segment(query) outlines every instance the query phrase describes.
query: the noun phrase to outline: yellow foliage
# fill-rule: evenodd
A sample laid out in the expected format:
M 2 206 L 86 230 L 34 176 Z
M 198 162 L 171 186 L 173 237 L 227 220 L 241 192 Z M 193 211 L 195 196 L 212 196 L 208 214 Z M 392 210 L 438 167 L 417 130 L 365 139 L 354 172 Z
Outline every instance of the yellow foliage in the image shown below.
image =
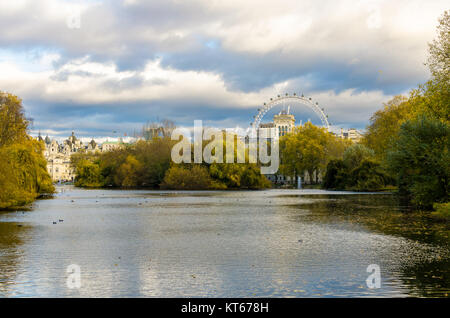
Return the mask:
M 30 203 L 42 193 L 54 193 L 54 188 L 46 168 L 46 161 L 43 155 L 43 144 L 33 139 L 27 135 L 26 130 L 29 122 L 25 119 L 20 99 L 13 95 L 0 92 L 0 203 L 0 209 L 19 207 Z
M 191 168 L 178 165 L 174 165 L 166 172 L 164 180 L 161 186 L 163 188 L 170 189 L 189 190 L 210 189 L 215 188 L 219 185 L 213 182 L 212 178 L 210 176 L 207 168 L 200 165 L 192 165 Z

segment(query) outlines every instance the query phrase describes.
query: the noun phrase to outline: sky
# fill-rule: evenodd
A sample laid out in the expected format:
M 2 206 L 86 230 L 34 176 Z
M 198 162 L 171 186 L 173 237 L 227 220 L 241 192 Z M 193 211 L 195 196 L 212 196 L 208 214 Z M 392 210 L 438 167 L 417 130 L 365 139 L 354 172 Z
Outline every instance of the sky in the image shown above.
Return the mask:
M 437 20 L 449 6 L 448 0 L 396 0 L 392 1 L 366 0 L 244 0 L 150 0 L 94 1 L 34 0 L 0 0 L 0 90 L 12 93 L 22 98 L 27 116 L 33 119 L 32 134 L 40 133 L 54 137 L 67 137 L 73 129 L 79 137 L 101 137 L 139 133 L 144 123 L 165 119 L 173 120 L 177 126 L 193 126 L 194 120 L 203 120 L 205 126 L 222 128 L 247 127 L 263 103 L 280 94 L 304 93 L 324 108 L 333 127 L 364 129 L 373 113 L 396 94 L 405 94 L 430 77 L 425 63 L 429 44 L 436 35 Z M 293 105 L 299 112 L 305 107 Z

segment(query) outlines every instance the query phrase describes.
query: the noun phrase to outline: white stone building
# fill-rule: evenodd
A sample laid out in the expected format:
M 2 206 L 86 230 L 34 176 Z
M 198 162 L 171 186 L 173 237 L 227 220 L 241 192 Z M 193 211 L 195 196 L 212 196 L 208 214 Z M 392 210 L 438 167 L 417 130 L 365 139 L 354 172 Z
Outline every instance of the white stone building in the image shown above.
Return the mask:
M 340 134 L 338 135 L 340 138 L 352 140 L 350 141 L 354 142 L 358 142 L 362 139 L 362 135 L 359 131 L 354 128 L 351 128 L 346 131 L 346 132 L 341 128 Z
M 278 132 L 280 137 L 292 132 L 295 127 L 295 116 L 291 114 L 290 113 L 290 107 L 289 105 L 287 111 L 285 110 L 280 111 L 280 113 L 276 115 L 274 115 L 273 122 L 274 127 L 276 128 Z
M 39 133 L 38 140 L 43 141 L 45 145 L 44 156 L 47 161 L 47 169 L 53 181 L 56 182 L 60 181 L 62 182 L 73 181 L 75 177 L 75 172 L 71 164 L 71 155 L 78 152 L 91 152 L 100 151 L 101 149 L 97 143 L 93 139 L 86 145 L 74 135 L 72 131 L 72 135 L 62 143 L 58 143 L 55 139 L 52 140 L 47 136 L 44 140 Z

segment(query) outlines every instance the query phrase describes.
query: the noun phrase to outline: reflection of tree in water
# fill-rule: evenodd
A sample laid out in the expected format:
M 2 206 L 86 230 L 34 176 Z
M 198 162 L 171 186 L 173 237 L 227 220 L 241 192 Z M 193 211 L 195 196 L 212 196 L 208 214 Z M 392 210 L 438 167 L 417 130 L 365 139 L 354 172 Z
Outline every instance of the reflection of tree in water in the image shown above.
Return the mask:
M 297 217 L 304 221 L 318 222 L 331 224 L 340 223 L 347 223 L 347 225 L 363 226 L 374 232 L 408 238 L 422 243 L 435 244 L 442 246 L 449 246 L 450 240 L 450 222 L 440 221 L 431 217 L 429 213 L 425 212 L 412 212 L 408 206 L 404 205 L 400 198 L 394 195 L 385 195 L 381 194 L 371 195 L 324 195 L 302 196 L 302 198 L 314 200 L 310 203 L 296 205 L 300 208 L 314 211 L 314 213 L 306 215 L 292 215 L 293 219 Z
M 411 288 L 410 295 L 417 297 L 450 297 L 450 259 L 446 258 L 445 259 L 409 265 L 402 269 L 403 273 L 402 280 Z
M 26 232 L 29 227 L 18 224 L 14 222 L 0 222 L 0 296 L 9 296 L 11 292 L 10 287 L 16 281 L 17 271 L 19 265 L 21 254 L 20 247 L 23 243 L 21 237 L 23 237 L 23 233 Z
M 450 223 L 432 218 L 427 212 L 414 212 L 402 202 L 400 198 L 394 195 L 385 195 L 381 194 L 371 195 L 326 195 L 300 196 L 313 202 L 289 205 L 290 208 L 294 208 L 290 217 L 294 222 L 307 222 L 322 223 L 332 226 L 340 226 L 354 230 L 362 230 L 361 226 L 370 230 L 371 232 L 407 238 L 420 243 L 442 247 L 448 251 L 445 256 L 437 259 L 425 260 L 418 262 L 405 262 L 401 267 L 402 274 L 400 278 L 409 286 L 411 295 L 429 297 L 447 297 L 450 293 L 450 241 Z M 297 213 L 299 208 L 303 210 L 308 210 L 314 213 Z

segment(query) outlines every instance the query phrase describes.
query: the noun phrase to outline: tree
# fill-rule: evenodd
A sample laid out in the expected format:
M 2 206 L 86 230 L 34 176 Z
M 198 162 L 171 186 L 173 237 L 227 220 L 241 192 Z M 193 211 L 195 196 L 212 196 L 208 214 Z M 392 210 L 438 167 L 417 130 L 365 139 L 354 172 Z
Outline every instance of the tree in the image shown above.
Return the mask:
M 115 176 L 115 184 L 116 184 L 122 187 L 135 187 L 139 185 L 139 174 L 142 169 L 142 164 L 137 160 L 135 156 L 129 154 L 126 158 L 125 162 L 121 164 Z
M 359 167 L 362 162 L 363 161 L 369 159 L 373 159 L 375 155 L 373 150 L 361 144 L 354 144 L 352 145 L 346 149 L 343 155 L 343 161 L 346 166 L 351 170 L 356 168 Z
M 261 174 L 260 169 L 256 164 L 244 163 L 214 163 L 209 166 L 209 172 L 212 178 L 220 184 L 225 185 L 225 188 L 236 188 L 253 189 L 270 188 L 271 184 L 264 175 Z
M 448 201 L 450 166 L 449 153 L 448 153 L 450 129 L 449 125 L 437 119 L 428 117 L 421 115 L 414 119 L 404 123 L 401 127 L 398 137 L 392 145 L 387 157 L 389 167 L 393 176 L 396 178 L 398 187 L 400 192 L 411 196 L 411 202 L 418 207 L 428 209 L 432 208 L 433 202 L 443 202 Z
M 79 160 L 76 167 L 77 177 L 75 181 L 75 185 L 80 187 L 95 188 L 101 187 L 105 185 L 104 178 L 102 177 L 100 167 L 98 163 L 95 163 L 88 160 Z
M 27 133 L 29 122 L 25 117 L 21 101 L 18 97 L 10 94 L 0 92 L 0 199 L 0 209 L 12 208 L 22 206 L 30 203 L 41 194 L 54 192 L 54 188 L 46 167 L 46 161 L 43 155 L 43 144 L 29 136 Z
M 4 93 L 0 91 L 0 147 L 22 142 L 28 138 L 27 131 L 30 122 L 25 117 L 22 102 L 18 97 L 8 93 Z
M 198 164 L 188 165 L 190 166 L 176 165 L 172 166 L 167 172 L 161 187 L 166 189 L 187 190 L 194 190 L 209 189 L 214 188 L 214 183 L 210 175 L 207 168 L 202 166 Z
M 387 148 L 392 141 L 392 138 L 396 136 L 402 122 L 406 121 L 410 117 L 411 109 L 407 96 L 398 95 L 386 103 L 384 105 L 383 109 L 376 111 L 370 119 L 370 125 L 368 126 L 363 138 L 362 143 L 374 151 L 377 159 L 382 161 L 385 157 Z
M 348 141 L 345 141 L 327 132 L 325 128 L 318 127 L 309 122 L 304 125 L 297 128 L 291 133 L 280 138 L 280 170 L 283 174 L 294 178 L 307 172 L 311 179 L 315 173 L 316 178 L 315 182 L 318 183 L 318 176 L 321 171 L 324 171 L 329 161 L 341 156 L 345 148 L 349 145 Z
M 327 168 L 322 185 L 325 189 L 351 190 L 354 191 L 377 191 L 383 189 L 390 181 L 389 177 L 381 167 L 379 163 L 367 158 L 364 158 L 353 167 L 350 164 L 338 159 L 330 161 Z
M 450 81 L 450 13 L 446 10 L 439 20 L 439 24 L 437 27 L 438 36 L 429 45 L 429 55 L 427 64 L 429 68 L 434 79 L 442 83 L 447 83 L 447 86 Z
M 323 180 L 322 186 L 326 189 L 346 189 L 346 184 L 348 177 L 348 168 L 341 159 L 333 159 L 328 163 L 326 171 Z
M 376 191 L 384 188 L 389 181 L 389 177 L 385 173 L 383 169 L 381 168 L 379 163 L 369 159 L 363 159 L 357 167 L 350 171 L 347 183 L 347 187 L 349 190 L 364 191 Z
M 139 172 L 139 185 L 149 187 L 158 187 L 163 182 L 165 174 L 171 165 L 171 148 L 176 143 L 169 138 L 171 137 L 164 137 L 160 138 L 154 138 L 148 142 L 142 141 L 137 143 L 133 149 L 136 158 L 141 164 L 141 168 Z

